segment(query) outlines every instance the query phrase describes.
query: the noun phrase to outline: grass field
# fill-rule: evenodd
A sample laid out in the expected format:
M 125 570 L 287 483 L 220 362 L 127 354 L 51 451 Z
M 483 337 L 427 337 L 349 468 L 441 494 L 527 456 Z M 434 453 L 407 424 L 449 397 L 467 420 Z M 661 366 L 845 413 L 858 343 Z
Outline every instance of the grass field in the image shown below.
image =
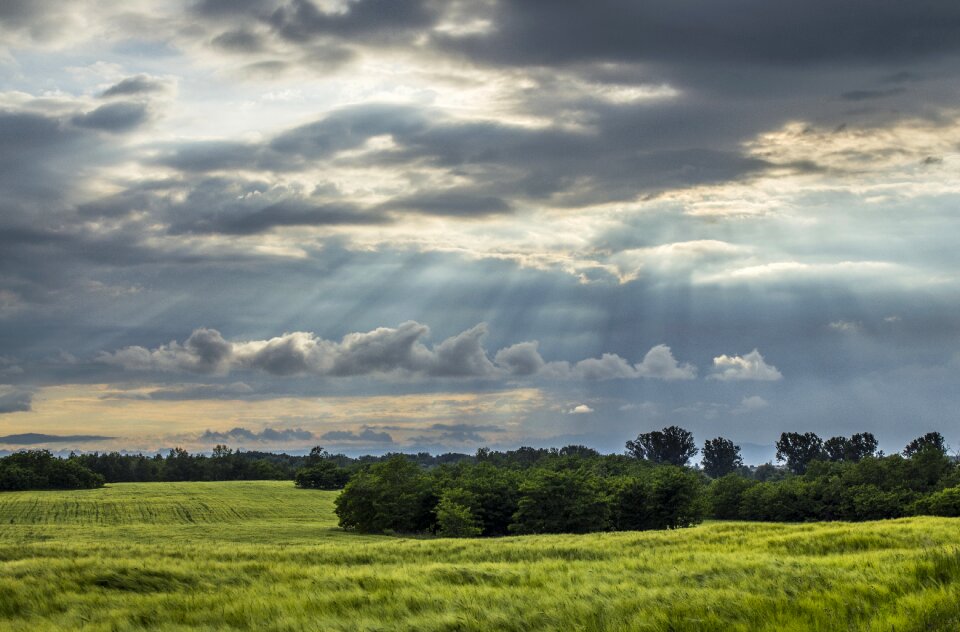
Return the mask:
M 714 523 L 680 531 L 559 536 L 533 536 L 487 540 L 446 540 L 359 536 L 339 531 L 332 510 L 335 493 L 299 490 L 287 482 L 117 484 L 91 491 L 0 494 L 0 630 L 49 630 L 515 630 L 867 630 L 960 630 L 960 520 L 923 518 L 859 524 L 790 525 L 745 523 Z

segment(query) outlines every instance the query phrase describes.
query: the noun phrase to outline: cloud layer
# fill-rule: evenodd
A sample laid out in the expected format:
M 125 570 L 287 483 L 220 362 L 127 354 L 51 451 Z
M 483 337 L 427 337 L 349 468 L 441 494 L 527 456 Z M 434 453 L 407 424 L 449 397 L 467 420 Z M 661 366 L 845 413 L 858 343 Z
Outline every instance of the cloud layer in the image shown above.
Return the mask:
M 618 355 L 608 353 L 571 364 L 565 361 L 547 362 L 540 356 L 537 342 L 520 343 L 499 350 L 491 361 L 482 343 L 488 327 L 482 323 L 429 347 L 423 342 L 429 335 L 429 327 L 410 320 L 395 328 L 381 327 L 368 332 L 346 334 L 339 342 L 323 339 L 310 332 L 293 332 L 269 339 L 231 342 L 214 329 L 197 329 L 182 343 L 174 341 L 151 350 L 137 345 L 112 352 L 100 352 L 97 362 L 133 370 L 226 375 L 235 370 L 257 370 L 275 376 L 309 375 L 341 378 L 373 375 L 407 377 L 467 378 L 544 377 L 559 379 L 597 380 L 649 378 L 667 380 L 687 380 L 696 377 L 696 368 L 689 364 L 679 364 L 667 345 L 658 345 L 649 350 L 641 362 L 633 365 Z

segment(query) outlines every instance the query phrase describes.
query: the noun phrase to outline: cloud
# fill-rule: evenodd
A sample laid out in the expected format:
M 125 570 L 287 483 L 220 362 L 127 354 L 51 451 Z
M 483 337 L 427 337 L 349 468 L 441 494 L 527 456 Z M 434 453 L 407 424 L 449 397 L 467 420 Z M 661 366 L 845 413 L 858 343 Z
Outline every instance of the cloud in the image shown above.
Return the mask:
M 588 358 L 571 365 L 565 362 L 553 362 L 546 365 L 543 370 L 543 374 L 560 378 L 594 381 L 599 380 L 648 378 L 667 380 L 688 380 L 696 377 L 696 367 L 686 363 L 681 365 L 674 357 L 670 347 L 661 344 L 649 349 L 642 362 L 631 365 L 627 360 L 616 354 L 605 353 L 599 358 Z
M 0 444 L 13 445 L 38 445 L 54 443 L 76 443 L 100 441 L 104 441 L 116 439 L 116 437 L 93 435 L 54 435 L 34 433 L 19 434 L 0 436 Z
M 196 329 L 183 344 L 174 341 L 152 350 L 139 346 L 127 347 L 114 352 L 100 352 L 97 362 L 129 369 L 224 375 L 235 369 L 253 369 L 277 376 L 312 375 L 339 377 L 391 375 L 449 378 L 502 378 L 508 376 L 540 376 L 549 378 L 594 380 L 650 378 L 667 380 L 692 379 L 696 374 L 695 366 L 678 363 L 667 345 L 657 345 L 648 352 L 641 363 L 632 365 L 617 354 L 604 354 L 599 358 L 586 359 L 571 365 L 566 362 L 545 363 L 539 355 L 536 342 L 521 343 L 500 350 L 491 362 L 481 342 L 488 333 L 487 324 L 481 323 L 430 348 L 422 342 L 429 336 L 429 327 L 410 320 L 395 328 L 381 327 L 371 331 L 346 334 L 339 342 L 323 339 L 310 332 L 292 332 L 266 340 L 229 342 L 215 329 Z
M 524 376 L 534 375 L 542 370 L 546 363 L 540 355 L 538 349 L 539 343 L 535 341 L 518 343 L 500 350 L 495 354 L 495 363 L 508 371 L 511 375 Z
M 279 442 L 306 441 L 314 439 L 315 435 L 311 432 L 301 428 L 275 429 L 267 427 L 259 432 L 242 427 L 236 427 L 228 431 L 222 432 L 210 430 L 204 431 L 199 437 L 199 441 L 206 442 L 247 441 L 254 442 Z
M 349 431 L 329 431 L 321 435 L 320 439 L 327 441 L 340 442 L 361 442 L 384 443 L 392 443 L 393 439 L 389 433 L 376 431 L 370 428 L 365 428 L 359 432 Z
M 148 121 L 148 107 L 143 103 L 121 102 L 103 105 L 87 113 L 77 115 L 72 118 L 73 124 L 79 127 L 111 132 L 125 132 L 133 129 Z
M 142 74 L 134 76 L 126 78 L 108 88 L 102 92 L 100 96 L 104 98 L 148 94 L 166 91 L 167 87 L 166 83 L 158 79 Z
M 847 333 L 856 333 L 861 331 L 863 327 L 861 322 L 839 320 L 828 323 L 828 327 L 832 330 Z
M 748 414 L 765 408 L 769 406 L 769 402 L 763 398 L 757 395 L 752 396 L 744 396 L 739 405 L 731 411 L 735 414 Z
M 579 414 L 589 414 L 595 412 L 593 408 L 586 404 L 580 404 L 575 406 L 568 411 L 568 414 L 576 415 Z
M 0 384 L 0 414 L 19 412 L 26 412 L 31 410 L 32 401 L 34 393 L 32 389 L 17 386 Z
M 776 381 L 782 379 L 782 375 L 776 367 L 767 364 L 758 350 L 754 349 L 753 351 L 743 356 L 731 356 L 723 355 L 713 358 L 713 373 L 709 375 L 708 379 L 727 381 L 747 380 L 766 381 Z
M 693 365 L 685 363 L 681 365 L 674 357 L 669 346 L 661 344 L 650 349 L 640 364 L 634 365 L 639 376 L 667 380 L 687 380 L 696 378 L 697 369 Z

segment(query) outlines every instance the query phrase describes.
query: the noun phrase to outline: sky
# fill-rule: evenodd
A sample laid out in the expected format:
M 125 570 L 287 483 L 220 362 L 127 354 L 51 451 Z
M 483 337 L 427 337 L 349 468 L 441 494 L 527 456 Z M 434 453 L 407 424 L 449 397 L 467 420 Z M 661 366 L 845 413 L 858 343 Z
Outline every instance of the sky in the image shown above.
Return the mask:
M 932 430 L 960 448 L 960 98 L 960 4 L 941 0 L 731 0 L 566 1 L 496 0 L 4 0 L 0 10 L 0 449 L 209 450 L 218 442 L 245 449 L 304 451 L 315 445 L 348 454 L 582 444 L 613 453 L 639 433 L 679 424 L 702 441 L 721 435 L 741 444 L 749 460 L 766 461 L 781 431 L 813 431 L 824 437 L 872 431 L 888 453 Z

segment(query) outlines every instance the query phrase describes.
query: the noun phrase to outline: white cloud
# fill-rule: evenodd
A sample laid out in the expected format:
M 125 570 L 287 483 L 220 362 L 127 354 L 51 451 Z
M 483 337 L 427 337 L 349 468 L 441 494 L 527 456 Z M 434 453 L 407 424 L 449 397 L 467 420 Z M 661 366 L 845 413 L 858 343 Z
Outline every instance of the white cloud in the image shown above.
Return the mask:
M 743 356 L 731 356 L 723 355 L 713 358 L 713 372 L 708 378 L 724 381 L 742 380 L 775 381 L 782 379 L 782 375 L 777 368 L 766 363 L 763 357 L 755 348 L 753 351 Z
M 585 404 L 579 404 L 568 411 L 568 414 L 589 414 L 594 412 L 594 409 L 589 406 Z
M 833 330 L 846 333 L 856 333 L 862 330 L 862 323 L 842 320 L 829 322 L 828 327 Z
M 769 402 L 763 398 L 757 395 L 751 396 L 744 396 L 738 406 L 734 408 L 732 412 L 735 414 L 748 414 L 765 408 L 769 406 Z

